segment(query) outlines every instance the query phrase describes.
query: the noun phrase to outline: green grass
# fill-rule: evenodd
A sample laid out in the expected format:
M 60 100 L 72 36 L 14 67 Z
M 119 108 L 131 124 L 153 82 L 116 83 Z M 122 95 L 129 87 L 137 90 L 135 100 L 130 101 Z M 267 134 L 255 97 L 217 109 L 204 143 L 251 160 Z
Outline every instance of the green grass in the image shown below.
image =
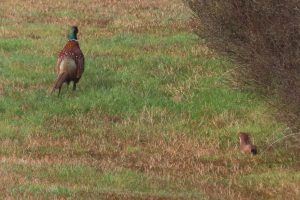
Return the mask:
M 286 198 L 295 199 L 299 192 L 300 181 L 296 156 L 283 149 L 266 151 L 262 154 L 255 157 L 239 154 L 237 132 L 241 131 L 250 132 L 261 152 L 272 141 L 282 137 L 286 127 L 276 122 L 274 113 L 260 97 L 252 93 L 234 88 L 230 84 L 230 71 L 234 68 L 230 61 L 213 53 L 192 32 L 189 26 L 190 16 L 188 11 L 180 1 L 145 1 L 137 2 L 125 0 L 115 4 L 104 1 L 96 5 L 80 0 L 76 4 L 78 12 L 70 8 L 70 1 L 61 2 L 61 6 L 57 7 L 58 1 L 48 1 L 44 4 L 24 3 L 17 1 L 13 7 L 11 1 L 4 1 L 0 14 L 0 171 L 1 178 L 0 183 L 0 198 L 51 199 L 55 198 L 78 199 L 219 199 L 247 199 Z M 86 58 L 86 68 L 83 76 L 78 85 L 78 90 L 74 92 L 65 85 L 59 98 L 49 93 L 56 77 L 54 70 L 57 54 L 65 43 L 68 24 L 78 23 L 80 32 L 79 41 Z

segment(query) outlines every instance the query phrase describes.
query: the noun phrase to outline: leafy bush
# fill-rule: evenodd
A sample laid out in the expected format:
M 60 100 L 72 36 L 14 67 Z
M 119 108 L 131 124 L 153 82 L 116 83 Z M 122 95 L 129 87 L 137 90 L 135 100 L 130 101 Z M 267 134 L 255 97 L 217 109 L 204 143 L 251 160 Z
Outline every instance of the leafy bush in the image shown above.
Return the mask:
M 294 0 L 216 0 L 212 1 L 206 0 L 185 0 L 193 12 L 194 12 L 197 26 L 193 26 L 196 32 L 201 38 L 207 39 L 209 45 L 219 53 L 224 54 L 232 58 L 238 67 L 238 76 L 240 80 L 266 96 L 275 104 L 280 112 L 280 116 L 292 127 L 299 130 L 300 126 L 300 45 L 300 0 Z

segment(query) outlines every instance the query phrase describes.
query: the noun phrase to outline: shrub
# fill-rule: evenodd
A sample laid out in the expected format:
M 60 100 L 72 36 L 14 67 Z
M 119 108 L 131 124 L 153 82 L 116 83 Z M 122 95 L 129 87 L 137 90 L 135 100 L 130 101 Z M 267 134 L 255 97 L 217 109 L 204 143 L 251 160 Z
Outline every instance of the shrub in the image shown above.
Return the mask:
M 266 96 L 275 104 L 280 112 L 280 116 L 292 127 L 299 130 L 300 126 L 300 45 L 300 0 L 294 0 L 209 0 L 185 0 L 195 15 L 194 16 L 198 25 L 193 27 L 197 34 L 202 38 L 206 39 L 209 45 L 220 54 L 224 54 L 232 59 L 238 67 L 238 75 L 240 82 L 245 83 Z

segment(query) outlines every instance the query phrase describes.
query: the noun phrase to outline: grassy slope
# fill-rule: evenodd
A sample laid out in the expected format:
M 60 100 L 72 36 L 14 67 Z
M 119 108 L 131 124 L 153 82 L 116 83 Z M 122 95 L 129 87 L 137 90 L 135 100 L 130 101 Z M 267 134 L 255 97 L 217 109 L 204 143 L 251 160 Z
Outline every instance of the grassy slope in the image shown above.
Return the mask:
M 163 199 L 198 198 L 247 199 L 295 197 L 299 194 L 300 175 L 297 171 L 296 157 L 271 151 L 256 157 L 250 157 L 239 154 L 237 146 L 237 131 L 251 131 L 258 145 L 265 146 L 268 142 L 281 136 L 283 126 L 277 124 L 265 104 L 252 94 L 232 89 L 224 83 L 231 68 L 230 62 L 214 55 L 204 44 L 200 44 L 197 38 L 188 27 L 190 15 L 179 0 L 149 1 L 145 0 L 99 1 L 66 1 L 62 3 L 58 0 L 36 1 L 3 1 L 0 8 L 0 165 L 0 197 L 27 198 L 136 198 Z M 86 56 L 86 71 L 78 86 L 78 91 L 73 93 L 70 88 L 64 87 L 60 98 L 48 94 L 55 77 L 53 70 L 56 61 L 56 55 L 66 41 L 65 36 L 69 25 L 78 24 L 80 29 L 80 41 L 81 47 Z

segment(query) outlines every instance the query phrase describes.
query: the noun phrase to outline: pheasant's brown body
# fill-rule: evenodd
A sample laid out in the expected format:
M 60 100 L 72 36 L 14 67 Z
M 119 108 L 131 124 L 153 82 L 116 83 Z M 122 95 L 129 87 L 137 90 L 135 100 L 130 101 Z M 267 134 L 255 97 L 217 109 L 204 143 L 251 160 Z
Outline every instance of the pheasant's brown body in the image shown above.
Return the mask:
M 57 61 L 56 70 L 58 77 L 53 88 L 52 92 L 57 89 L 59 90 L 59 95 L 63 83 L 68 83 L 73 82 L 73 90 L 77 89 L 76 88 L 76 85 L 80 79 L 84 71 L 84 56 L 80 48 L 79 44 L 77 40 L 71 39 L 73 40 L 69 40 L 63 49 L 59 54 L 59 57 Z M 77 35 L 78 30 L 76 26 L 76 30 L 75 35 L 76 33 Z

